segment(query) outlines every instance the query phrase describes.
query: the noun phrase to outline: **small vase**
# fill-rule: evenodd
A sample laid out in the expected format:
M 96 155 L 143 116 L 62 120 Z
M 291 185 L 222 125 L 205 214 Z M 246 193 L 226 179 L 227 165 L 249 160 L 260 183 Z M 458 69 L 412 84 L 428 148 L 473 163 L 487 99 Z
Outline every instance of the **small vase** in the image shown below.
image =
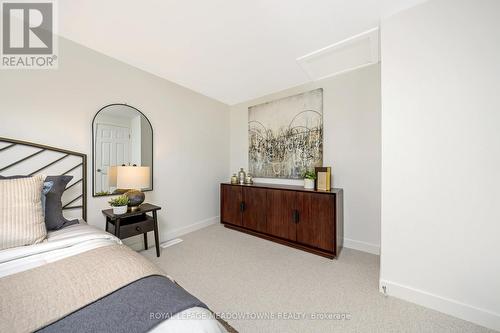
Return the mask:
M 238 173 L 238 179 L 240 184 L 244 184 L 245 182 L 246 174 L 243 168 L 240 168 L 240 171 Z
M 113 209 L 113 214 L 118 215 L 125 214 L 127 211 L 128 206 L 126 205 L 124 206 L 114 206 Z
M 307 189 L 314 189 L 315 187 L 315 181 L 312 179 L 304 179 L 304 188 Z
M 253 184 L 253 179 L 250 173 L 248 173 L 245 178 L 245 184 L 249 185 Z

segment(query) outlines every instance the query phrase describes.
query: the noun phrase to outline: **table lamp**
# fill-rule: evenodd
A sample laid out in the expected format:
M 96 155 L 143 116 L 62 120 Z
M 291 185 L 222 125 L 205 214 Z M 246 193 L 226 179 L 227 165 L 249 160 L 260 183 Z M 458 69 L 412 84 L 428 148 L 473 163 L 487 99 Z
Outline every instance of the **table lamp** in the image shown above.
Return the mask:
M 108 175 L 109 186 L 115 186 L 119 189 L 125 189 L 129 190 L 124 193 L 129 199 L 129 206 L 131 211 L 135 211 L 139 208 L 140 204 L 144 202 L 145 196 L 141 189 L 150 187 L 150 167 L 140 166 L 113 166 L 109 168 Z

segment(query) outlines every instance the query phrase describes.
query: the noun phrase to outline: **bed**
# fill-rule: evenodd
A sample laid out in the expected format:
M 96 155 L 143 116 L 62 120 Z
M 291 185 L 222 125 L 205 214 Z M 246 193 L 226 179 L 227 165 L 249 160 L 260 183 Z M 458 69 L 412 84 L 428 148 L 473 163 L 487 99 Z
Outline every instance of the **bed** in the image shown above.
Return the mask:
M 78 222 L 57 230 L 48 231 L 43 241 L 32 245 L 10 247 L 0 251 L 0 332 L 7 332 L 177 332 L 236 332 L 228 324 L 216 317 L 204 303 L 189 293 L 146 258 L 128 248 L 116 237 L 85 222 L 87 205 L 86 198 L 86 155 L 79 153 L 22 141 L 0 138 L 0 175 L 6 177 L 16 174 L 30 176 L 41 173 L 71 175 L 73 179 L 65 188 L 61 201 L 61 209 L 69 216 L 79 216 Z

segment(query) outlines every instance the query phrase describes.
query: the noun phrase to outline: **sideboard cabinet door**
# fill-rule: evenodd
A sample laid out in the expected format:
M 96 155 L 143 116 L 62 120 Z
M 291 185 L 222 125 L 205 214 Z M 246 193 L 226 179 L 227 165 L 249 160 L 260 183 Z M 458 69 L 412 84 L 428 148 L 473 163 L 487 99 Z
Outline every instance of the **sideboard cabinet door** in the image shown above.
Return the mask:
M 297 224 L 297 242 L 306 245 L 328 251 L 334 251 L 334 246 L 335 232 L 334 228 L 335 216 L 335 196 L 315 193 L 298 193 L 297 195 L 301 197 L 301 206 L 299 220 Z
M 222 222 L 240 226 L 242 226 L 242 202 L 243 204 L 242 195 L 242 191 L 240 186 L 221 185 L 221 217 Z
M 294 221 L 298 209 L 297 204 L 297 194 L 293 191 L 271 190 L 267 190 L 267 229 L 267 233 L 271 235 L 294 241 L 296 240 L 296 224 Z
M 254 230 L 261 232 L 266 232 L 266 198 L 267 190 L 261 188 L 243 187 L 243 199 L 244 207 L 243 214 L 242 218 L 244 227 L 249 229 Z

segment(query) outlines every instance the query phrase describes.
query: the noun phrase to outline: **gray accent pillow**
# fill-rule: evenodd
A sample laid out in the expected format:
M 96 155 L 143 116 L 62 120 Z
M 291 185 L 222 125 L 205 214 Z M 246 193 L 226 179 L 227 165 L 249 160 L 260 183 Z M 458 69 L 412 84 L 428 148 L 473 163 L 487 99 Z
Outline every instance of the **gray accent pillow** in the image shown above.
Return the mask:
M 53 182 L 53 184 L 49 191 L 46 195 L 45 212 L 45 221 L 47 230 L 57 230 L 73 224 L 77 224 L 80 222 L 76 219 L 72 220 L 65 219 L 62 213 L 62 205 L 61 198 L 64 191 L 67 185 L 71 180 L 73 176 L 62 175 L 64 176 L 47 176 L 44 182 Z
M 57 230 L 67 226 L 80 223 L 77 219 L 71 220 L 67 220 L 62 213 L 62 206 L 61 197 L 67 185 L 74 176 L 61 175 L 63 176 L 47 176 L 44 182 L 42 193 L 42 205 L 44 210 L 46 230 Z M 31 177 L 25 175 L 3 176 L 0 175 L 0 179 L 11 179 L 26 178 Z

